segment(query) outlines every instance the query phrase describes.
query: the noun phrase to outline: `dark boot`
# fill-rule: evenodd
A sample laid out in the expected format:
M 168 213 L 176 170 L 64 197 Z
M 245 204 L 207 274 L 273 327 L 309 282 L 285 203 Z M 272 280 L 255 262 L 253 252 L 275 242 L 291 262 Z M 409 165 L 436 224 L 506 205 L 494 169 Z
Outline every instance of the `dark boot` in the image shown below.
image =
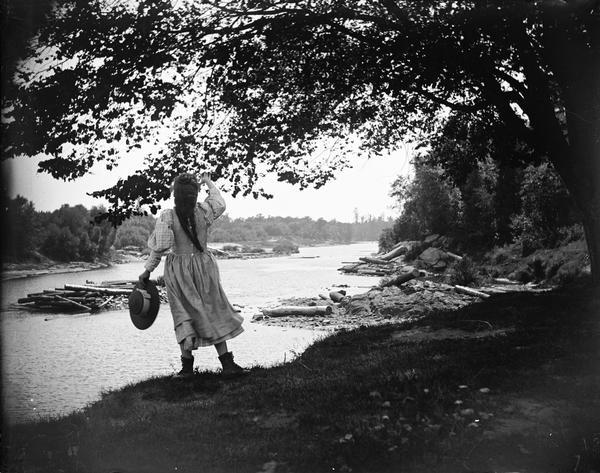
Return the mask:
M 189 358 L 183 357 L 182 355 L 181 359 L 182 365 L 182 369 L 173 377 L 178 378 L 189 378 L 193 376 L 193 367 L 194 359 L 193 357 Z
M 247 374 L 247 370 L 238 365 L 234 361 L 232 352 L 228 352 L 218 357 L 222 365 L 222 374 L 229 377 Z

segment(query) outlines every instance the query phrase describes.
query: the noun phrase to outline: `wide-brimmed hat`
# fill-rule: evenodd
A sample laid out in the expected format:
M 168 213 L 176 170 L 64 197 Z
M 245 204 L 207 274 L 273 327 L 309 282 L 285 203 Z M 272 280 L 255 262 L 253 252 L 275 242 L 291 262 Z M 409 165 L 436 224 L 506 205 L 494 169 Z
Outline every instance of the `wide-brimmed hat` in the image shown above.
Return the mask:
M 128 302 L 130 317 L 135 327 L 141 330 L 149 328 L 153 323 L 156 318 L 160 304 L 160 297 L 156 285 L 149 279 L 143 287 L 139 282 L 129 295 Z

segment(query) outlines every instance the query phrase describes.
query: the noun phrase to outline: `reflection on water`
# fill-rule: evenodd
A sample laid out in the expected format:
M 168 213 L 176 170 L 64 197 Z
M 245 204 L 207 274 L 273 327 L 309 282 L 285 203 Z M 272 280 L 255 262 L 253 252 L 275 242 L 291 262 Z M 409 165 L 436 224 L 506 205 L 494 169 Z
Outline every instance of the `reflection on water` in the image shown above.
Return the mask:
M 179 369 L 179 350 L 175 340 L 169 307 L 163 304 L 154 325 L 145 331 L 139 331 L 131 324 L 127 311 L 108 311 L 95 315 L 59 315 L 7 310 L 7 306 L 28 293 L 61 286 L 65 283 L 82 283 L 87 279 L 95 281 L 136 278 L 142 270 L 142 263 L 131 263 L 106 269 L 74 274 L 50 275 L 22 280 L 6 281 L 3 285 L 2 305 L 3 391 L 5 418 L 10 422 L 18 422 L 72 411 L 98 399 L 101 391 L 119 387 L 153 376 L 170 374 Z M 303 248 L 300 254 L 288 257 L 250 260 L 219 260 L 223 286 L 231 302 L 243 307 L 245 333 L 227 343 L 238 361 L 243 366 L 271 365 L 291 359 L 316 339 L 323 336 L 323 332 L 290 328 L 268 327 L 252 323 L 250 319 L 260 306 L 272 304 L 279 298 L 313 296 L 338 284 L 350 284 L 349 292 L 364 292 L 364 287 L 376 283 L 378 279 L 337 274 L 342 261 L 353 260 L 376 251 L 375 242 L 342 246 Z M 220 365 L 213 347 L 195 351 L 195 365 L 207 369 L 217 369 Z M 320 256 L 316 259 L 306 259 L 301 256 Z M 160 266 L 153 277 L 163 272 Z

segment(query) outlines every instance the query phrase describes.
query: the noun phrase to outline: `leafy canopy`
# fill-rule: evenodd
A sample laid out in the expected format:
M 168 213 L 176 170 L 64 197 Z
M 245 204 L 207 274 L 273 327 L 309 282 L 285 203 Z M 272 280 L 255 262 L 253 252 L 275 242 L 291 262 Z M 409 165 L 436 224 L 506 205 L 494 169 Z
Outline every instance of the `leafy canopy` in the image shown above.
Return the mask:
M 144 167 L 112 187 L 92 194 L 109 199 L 109 217 L 116 223 L 146 203 L 155 214 L 157 201 L 168 197 L 168 184 L 178 172 L 207 170 L 229 182 L 233 194 L 267 195 L 256 183 L 264 172 L 275 172 L 279 179 L 304 186 L 324 184 L 345 164 L 357 138 L 363 152 L 377 155 L 408 136 L 423 136 L 435 130 L 440 110 L 453 109 L 486 120 L 502 120 L 512 136 L 529 144 L 539 154 L 558 153 L 579 142 L 588 145 L 584 122 L 596 124 L 598 111 L 578 104 L 579 94 L 594 88 L 589 72 L 599 61 L 598 1 L 582 0 L 564 2 L 519 0 L 453 1 L 424 0 L 182 1 L 146 0 L 127 2 L 61 0 L 33 44 L 30 59 L 21 65 L 3 100 L 4 156 L 47 154 L 40 167 L 57 178 L 75 179 L 99 162 L 111 168 L 135 149 L 149 142 L 152 151 L 146 155 Z M 569 135 L 571 118 L 565 110 L 575 106 L 584 132 Z M 310 157 L 324 142 L 330 148 L 318 158 Z

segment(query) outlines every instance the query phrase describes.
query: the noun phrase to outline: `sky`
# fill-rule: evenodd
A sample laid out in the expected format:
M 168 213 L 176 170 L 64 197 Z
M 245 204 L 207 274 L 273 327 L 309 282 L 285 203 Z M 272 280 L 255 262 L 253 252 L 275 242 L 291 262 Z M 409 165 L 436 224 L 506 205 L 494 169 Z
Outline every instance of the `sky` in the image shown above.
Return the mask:
M 321 218 L 346 222 L 354 221 L 355 208 L 360 216 L 372 216 L 397 217 L 394 201 L 389 195 L 391 183 L 401 174 L 406 175 L 410 172 L 411 148 L 403 145 L 397 152 L 380 158 L 354 158 L 352 167 L 341 171 L 336 179 L 317 189 L 300 189 L 289 184 L 277 182 L 275 176 L 267 176 L 261 183 L 265 190 L 273 194 L 273 199 L 255 199 L 251 197 L 234 197 L 224 193 L 227 206 L 227 214 L 232 218 L 245 218 L 259 214 L 266 216 L 280 216 Z M 37 211 L 49 211 L 59 208 L 62 204 L 91 206 L 105 204 L 102 200 L 89 197 L 87 193 L 113 185 L 119 178 L 123 178 L 135 168 L 136 163 L 133 159 L 109 172 L 99 165 L 92 169 L 92 173 L 74 181 L 55 180 L 49 174 L 37 172 L 37 165 L 41 158 L 20 157 L 2 162 L 2 176 L 8 181 L 9 197 L 23 196 L 33 202 Z

